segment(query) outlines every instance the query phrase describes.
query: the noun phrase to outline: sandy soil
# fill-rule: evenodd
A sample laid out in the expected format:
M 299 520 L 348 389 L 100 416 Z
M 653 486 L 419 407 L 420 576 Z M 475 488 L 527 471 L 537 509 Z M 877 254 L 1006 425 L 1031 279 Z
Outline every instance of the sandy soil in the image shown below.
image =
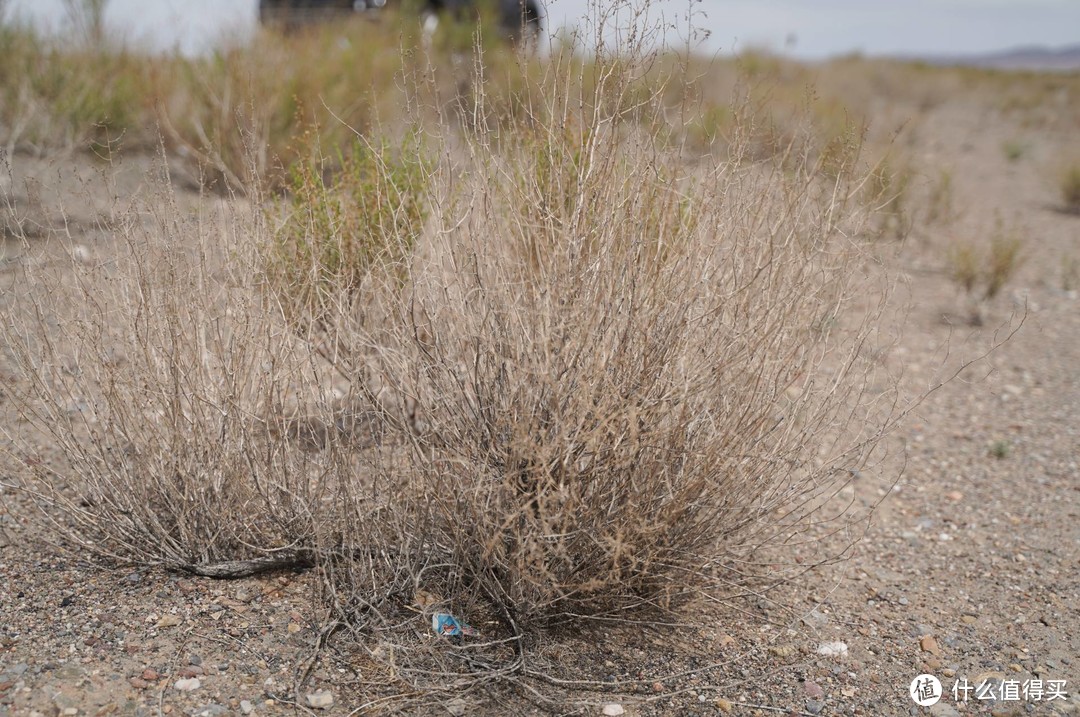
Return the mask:
M 918 182 L 928 185 L 945 169 L 953 176 L 955 222 L 918 226 L 905 243 L 881 248 L 901 284 L 895 300 L 908 308 L 904 334 L 886 358 L 912 390 L 932 386 L 946 358 L 975 357 L 1022 318 L 1022 328 L 996 352 L 929 397 L 888 441 L 890 458 L 854 485 L 855 500 L 881 503 L 868 530 L 848 560 L 815 571 L 770 600 L 750 600 L 743 609 L 701 607 L 687 617 L 711 627 L 620 627 L 553 636 L 534 650 L 535 665 L 554 676 L 595 682 L 566 693 L 554 713 L 602 714 L 606 703 L 619 704 L 626 714 L 841 715 L 1080 714 L 1080 546 L 1080 302 L 1067 260 L 1080 261 L 1080 217 L 1059 212 L 1052 174 L 1061 148 L 1077 141 L 1075 131 L 1036 129 L 988 104 L 957 100 L 923 111 L 903 141 Z M 326 690 L 333 700 L 317 714 L 352 714 L 357 707 L 353 687 L 363 667 L 331 641 L 302 684 L 324 615 L 310 593 L 312 575 L 298 572 L 227 582 L 97 564 L 52 548 L 29 501 L 7 487 L 0 490 L 0 715 L 206 715 L 308 711 L 309 699 Z M 105 169 L 77 156 L 47 161 L 17 155 L 0 194 L 19 205 L 42 247 L 64 235 L 93 252 L 106 251 L 108 237 L 96 225 L 115 202 L 124 202 L 144 181 L 153 159 L 137 157 Z M 998 219 L 1022 233 L 1026 262 L 1002 293 L 986 306 L 983 327 L 967 326 L 965 301 L 946 271 L 946 247 L 953 238 L 986 237 Z M 524 691 L 502 690 L 476 708 L 473 695 L 446 695 L 425 714 L 524 714 L 544 711 Z M 924 672 L 938 677 L 946 694 L 934 707 L 918 707 L 908 693 L 911 681 Z M 0 302 L 18 301 L 11 268 L 27 258 L 9 241 L 0 252 Z M 0 419 L 18 429 L 3 387 L 16 379 L 0 361 Z M 1011 162 L 1001 148 L 1007 140 L 1023 143 L 1023 155 Z M 890 119 L 919 111 L 880 100 Z M 79 181 L 104 169 L 118 184 Z M 195 212 L 205 200 L 185 193 L 182 203 Z M 951 690 L 971 686 L 967 702 L 956 702 Z M 45 444 L 28 460 L 51 460 Z M 820 649 L 827 643 L 843 643 L 831 656 Z

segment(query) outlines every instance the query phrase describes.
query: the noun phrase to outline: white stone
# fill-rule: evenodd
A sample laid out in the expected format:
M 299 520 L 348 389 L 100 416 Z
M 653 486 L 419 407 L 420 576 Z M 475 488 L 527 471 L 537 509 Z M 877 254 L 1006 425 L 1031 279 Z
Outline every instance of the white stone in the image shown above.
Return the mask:
M 310 708 L 323 709 L 331 707 L 335 701 L 332 693 L 326 690 L 320 690 L 306 695 L 306 700 Z
M 818 649 L 817 654 L 830 657 L 842 657 L 847 655 L 848 651 L 848 646 L 842 642 L 830 642 L 822 644 Z

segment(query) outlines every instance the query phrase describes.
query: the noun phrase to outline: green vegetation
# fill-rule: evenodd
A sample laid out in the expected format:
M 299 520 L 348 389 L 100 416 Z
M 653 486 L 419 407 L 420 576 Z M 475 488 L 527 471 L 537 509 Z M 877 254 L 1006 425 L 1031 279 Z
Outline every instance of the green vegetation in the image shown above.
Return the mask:
M 1060 186 L 1061 196 L 1065 211 L 1076 214 L 1080 214 L 1080 164 L 1074 164 L 1066 169 L 1062 174 Z
M 1013 139 L 1005 141 L 1002 146 L 1003 153 L 1009 162 L 1014 163 L 1020 160 L 1025 153 L 1027 149 L 1026 145 L 1022 141 Z
M 290 315 L 324 319 L 338 302 L 352 304 L 373 271 L 400 271 L 411 254 L 427 216 L 428 166 L 414 137 L 393 150 L 388 143 L 376 145 L 357 139 L 349 152 L 340 152 L 335 164 L 320 158 L 293 164 L 286 198 L 283 202 L 285 220 L 266 252 L 268 280 Z
M 996 440 L 991 445 L 990 452 L 993 457 L 1000 460 L 1008 457 L 1011 451 L 1011 443 L 1006 440 Z

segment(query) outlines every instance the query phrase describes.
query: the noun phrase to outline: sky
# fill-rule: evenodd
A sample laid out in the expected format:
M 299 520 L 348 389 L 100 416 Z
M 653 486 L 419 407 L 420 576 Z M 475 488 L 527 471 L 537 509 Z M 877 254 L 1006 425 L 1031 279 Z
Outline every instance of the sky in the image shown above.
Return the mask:
M 688 12 L 692 12 L 700 51 L 725 53 L 750 48 L 767 48 L 809 60 L 857 52 L 870 55 L 971 54 L 1036 44 L 1054 47 L 1080 43 L 1080 0 L 653 0 L 653 18 L 676 24 L 681 31 L 669 33 L 669 41 L 682 47 L 685 42 Z M 196 53 L 212 45 L 220 36 L 243 37 L 255 27 L 257 0 L 109 0 L 106 19 L 111 30 L 129 43 Z M 8 0 L 8 16 L 17 15 L 53 29 L 64 27 L 64 0 Z M 596 0 L 547 0 L 548 28 L 580 23 Z

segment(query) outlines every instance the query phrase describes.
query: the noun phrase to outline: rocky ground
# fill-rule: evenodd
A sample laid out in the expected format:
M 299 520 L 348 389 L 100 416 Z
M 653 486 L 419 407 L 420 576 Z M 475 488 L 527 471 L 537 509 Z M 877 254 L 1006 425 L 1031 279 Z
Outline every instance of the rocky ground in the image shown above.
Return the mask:
M 950 221 L 918 222 L 904 245 L 885 241 L 881 251 L 899 282 L 895 300 L 907 313 L 903 335 L 885 359 L 913 390 L 930 388 L 957 359 L 974 358 L 1022 323 L 1011 339 L 928 397 L 888 440 L 889 457 L 853 485 L 851 497 L 864 503 L 881 502 L 865 534 L 847 560 L 817 569 L 771 598 L 718 607 L 699 606 L 686 620 L 709 626 L 624 626 L 557 635 L 534 648 L 534 668 L 551 678 L 584 681 L 565 691 L 553 713 L 747 715 L 1080 714 L 1080 670 L 1080 275 L 1080 217 L 1060 212 L 1052 172 L 1061 149 L 1078 138 L 1057 126 L 1031 128 L 1020 118 L 969 98 L 921 109 L 883 105 L 890 118 L 918 112 L 918 123 L 903 146 L 916 182 L 933 183 L 943 169 L 951 174 Z M 13 474 L 0 479 L 0 715 L 86 715 L 363 714 L 377 709 L 356 702 L 354 686 L 364 669 L 334 637 L 322 644 L 323 610 L 313 596 L 315 576 L 301 571 L 229 582 L 94 563 L 54 547 Z M 0 195 L 28 211 L 41 243 L 62 232 L 92 252 L 105 245 L 97 220 L 141 183 L 153 161 L 140 158 L 107 170 L 121 182 L 113 191 L 87 191 L 71 174 L 98 172 L 82 157 L 39 160 L 17 155 Z M 982 306 L 983 326 L 968 325 L 969 307 L 948 271 L 946 246 L 957 238 L 983 239 L 999 222 L 1022 238 L 1025 263 L 999 296 Z M 456 695 L 452 685 L 419 713 L 432 714 L 524 714 L 544 711 L 526 687 L 497 691 L 479 708 L 473 694 Z M 923 673 L 938 677 L 946 695 L 933 707 L 918 707 L 908 692 L 913 679 Z M 0 301 L 19 300 L 10 269 L 21 259 L 18 244 L 9 241 L 0 255 Z M 12 434 L 20 429 L 3 387 L 15 379 L 10 368 L 0 363 L 0 418 Z M 188 192 L 181 200 L 193 208 L 210 201 Z M 21 459 L 49 460 L 49 445 Z M 1011 159 L 1003 144 L 1023 145 L 1022 155 Z

